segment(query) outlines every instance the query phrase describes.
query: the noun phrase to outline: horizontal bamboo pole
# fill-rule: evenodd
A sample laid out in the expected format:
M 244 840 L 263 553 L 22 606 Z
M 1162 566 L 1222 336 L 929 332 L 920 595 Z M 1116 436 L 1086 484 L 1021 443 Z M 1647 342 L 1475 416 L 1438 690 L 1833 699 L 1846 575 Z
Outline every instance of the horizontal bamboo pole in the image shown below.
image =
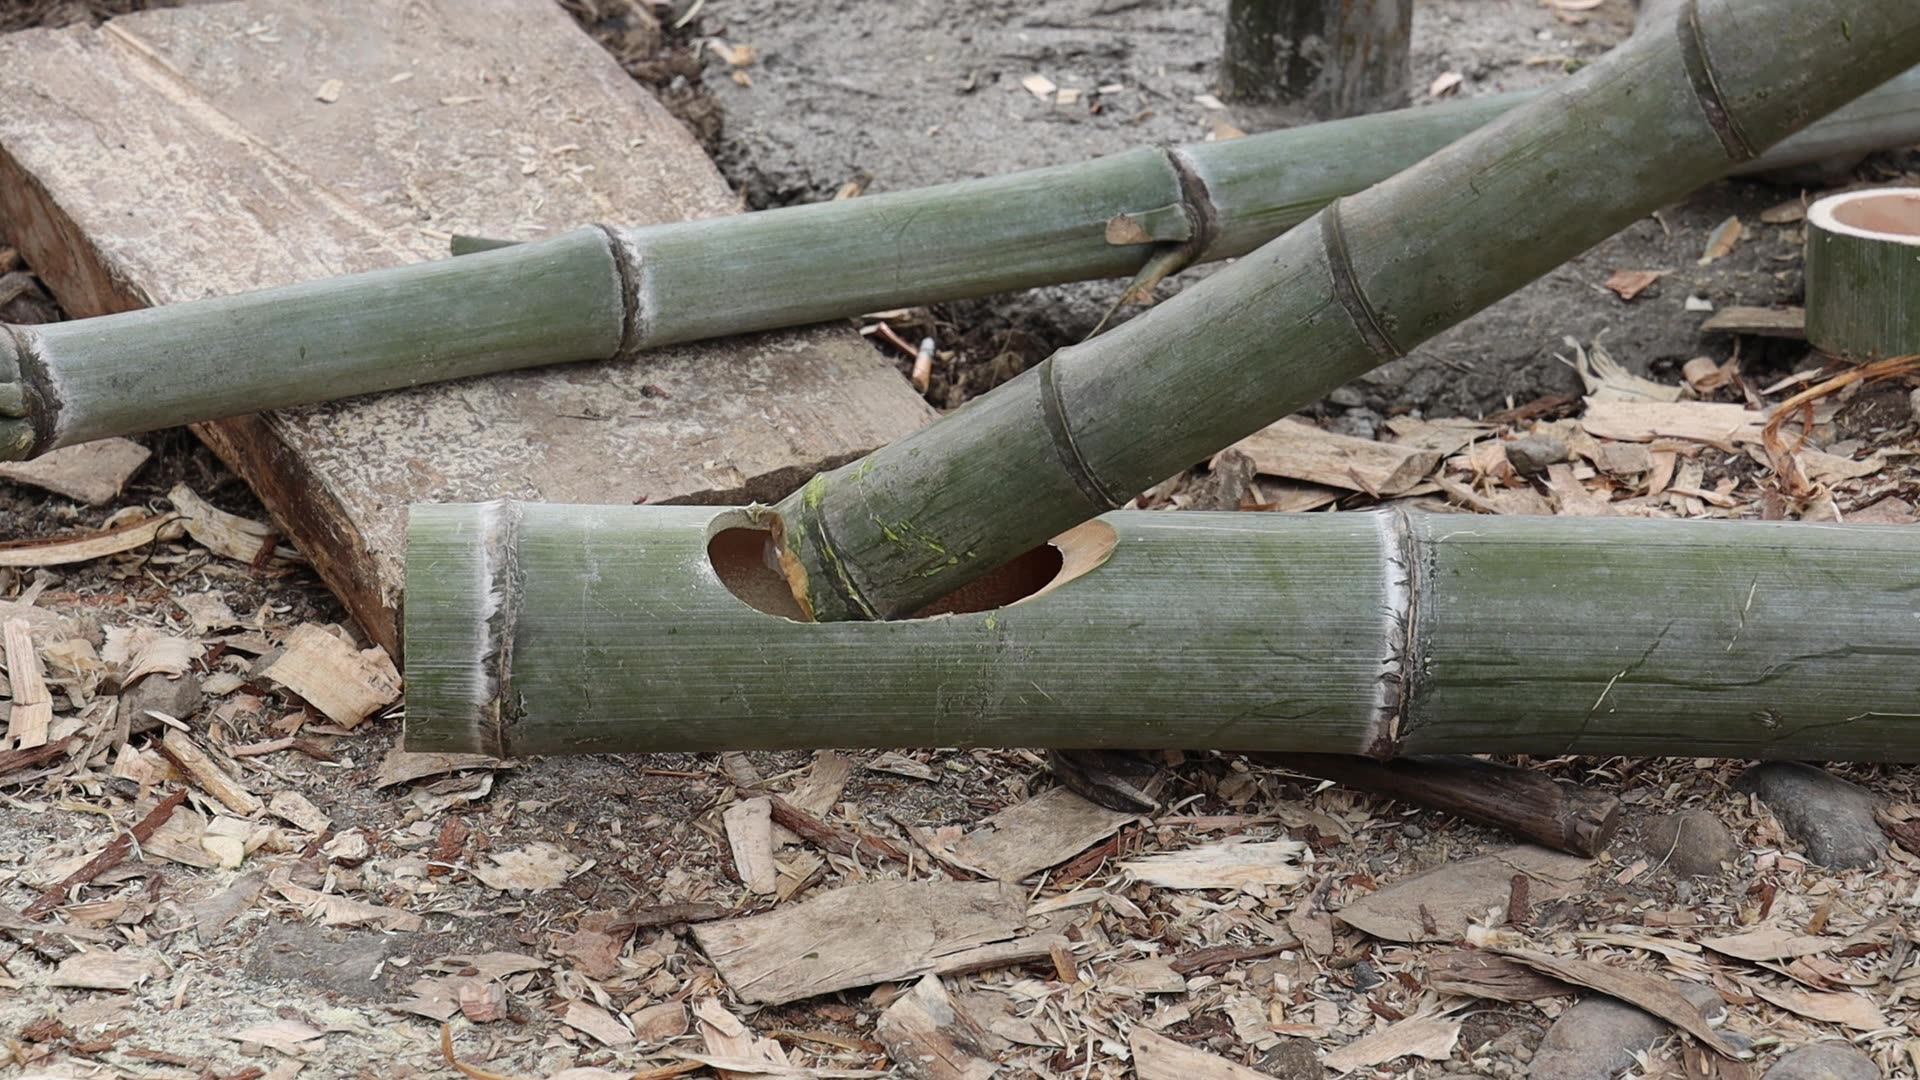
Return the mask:
M 966 407 L 849 465 L 818 475 L 778 505 L 780 559 L 802 604 L 820 620 L 898 618 L 1108 509 L 1455 325 L 1633 221 L 1734 167 L 1920 60 L 1920 4 L 1862 0 L 1686 0 L 1665 31 L 1645 29 L 1573 78 L 1379 185 L 1332 202 L 1314 217 L 1139 319 L 1055 355 Z
M 1850 192 L 1819 199 L 1808 211 L 1805 267 L 1807 336 L 1810 343 L 1829 354 L 1863 362 L 1920 354 L 1920 188 L 1888 188 Z
M 407 748 L 506 755 L 631 751 L 985 745 L 1256 750 L 1389 756 L 1438 753 L 1659 754 L 1920 761 L 1920 529 L 1806 523 L 1486 517 L 1389 510 L 1315 515 L 1120 512 L 1106 515 L 1018 565 L 1038 572 L 985 610 L 885 622 L 799 622 L 780 576 L 762 561 L 764 510 L 489 503 L 414 507 L 407 560 Z
M 0 326 L 0 460 L 14 460 L 90 439 L 520 367 L 634 355 L 655 346 L 1074 280 L 1133 275 L 1151 263 L 1160 268 L 1243 255 L 1308 217 L 1330 200 L 1385 179 L 1530 99 L 1524 94 L 1470 100 L 1167 150 L 1139 149 L 1093 161 L 860 199 L 638 228 L 586 229 L 509 249 L 216 299 L 45 326 Z M 1920 72 L 1909 72 L 1751 165 L 1780 168 L 1832 155 L 1920 141 Z

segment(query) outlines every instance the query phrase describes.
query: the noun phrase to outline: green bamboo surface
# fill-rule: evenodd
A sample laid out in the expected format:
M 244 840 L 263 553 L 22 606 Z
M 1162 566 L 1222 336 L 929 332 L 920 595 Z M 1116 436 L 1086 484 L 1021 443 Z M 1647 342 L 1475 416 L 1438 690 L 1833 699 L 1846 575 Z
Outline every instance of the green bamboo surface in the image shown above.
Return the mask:
M 0 387 L 16 385 L 12 353 L 24 353 L 28 389 L 0 390 L 0 461 L 95 438 L 519 367 L 635 355 L 654 346 L 1074 280 L 1134 275 L 1150 262 L 1175 264 L 1243 256 L 1338 197 L 1383 180 L 1530 99 L 1506 94 L 1176 149 L 1140 149 L 1088 162 L 846 201 L 631 229 L 593 229 L 455 259 L 69 323 L 0 328 Z M 1782 168 L 1839 152 L 1920 141 L 1920 74 L 1907 73 L 1754 164 Z M 1116 217 L 1142 226 L 1130 242 L 1109 241 Z
M 712 535 L 759 520 L 747 510 L 494 503 L 415 507 L 409 536 L 407 748 L 506 755 L 627 751 L 984 745 L 1255 750 L 1376 755 L 1462 753 L 1718 755 L 1920 762 L 1920 529 L 1802 523 L 1491 517 L 1390 510 L 1316 515 L 1116 512 L 1100 519 L 1115 541 L 1107 560 L 1049 592 L 989 610 L 885 622 L 809 623 L 756 610 L 723 583 L 707 553 Z
M 1889 188 L 1851 192 L 1820 199 L 1808 212 L 1805 268 L 1807 337 L 1812 345 L 1830 354 L 1861 362 L 1920 354 L 1920 188 Z
M 1379 185 L 1332 202 L 1309 223 L 1271 241 L 1205 282 L 1103 336 L 1068 349 L 923 430 L 813 481 L 778 506 L 786 566 L 796 593 L 819 620 L 898 617 L 996 568 L 1032 546 L 1106 510 L 1454 325 L 1651 211 L 1722 174 L 1920 60 L 1920 5 L 1861 0 L 1691 0 L 1675 11 L 1665 33 L 1650 27 L 1567 81 Z

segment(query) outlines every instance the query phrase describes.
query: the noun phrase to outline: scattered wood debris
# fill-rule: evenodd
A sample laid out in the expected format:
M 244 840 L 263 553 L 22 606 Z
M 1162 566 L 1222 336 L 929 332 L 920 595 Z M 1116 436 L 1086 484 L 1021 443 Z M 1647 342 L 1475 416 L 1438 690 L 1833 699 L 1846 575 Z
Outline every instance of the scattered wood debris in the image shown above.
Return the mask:
M 1019 881 L 1040 870 L 1062 863 L 1111 835 L 1137 816 L 1099 806 L 1064 788 L 1052 788 L 1033 798 L 992 815 L 954 844 L 948 853 L 961 864 L 998 880 Z
M 27 462 L 0 462 L 0 479 L 42 488 L 92 506 L 105 505 L 118 497 L 132 477 L 149 459 L 151 452 L 139 444 L 123 438 L 108 438 L 54 450 Z
M 397 701 L 401 690 L 400 676 L 384 649 L 378 646 L 358 651 L 344 635 L 315 625 L 301 625 L 289 636 L 284 653 L 265 670 L 265 676 L 306 700 L 329 719 L 349 730 L 361 724 L 377 711 Z

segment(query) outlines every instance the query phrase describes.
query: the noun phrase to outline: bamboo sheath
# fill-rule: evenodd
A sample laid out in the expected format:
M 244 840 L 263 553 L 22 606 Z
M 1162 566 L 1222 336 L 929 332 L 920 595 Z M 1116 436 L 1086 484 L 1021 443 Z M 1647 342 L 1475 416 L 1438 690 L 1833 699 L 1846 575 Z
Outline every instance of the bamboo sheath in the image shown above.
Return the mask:
M 741 597 L 790 598 L 770 567 L 729 565 L 710 538 L 759 523 L 763 510 L 492 503 L 414 507 L 408 549 L 408 749 L 503 755 L 714 749 L 995 745 L 1253 750 L 1386 756 L 1443 753 L 1656 754 L 1920 761 L 1920 529 L 1826 524 L 1463 516 L 1396 509 L 1315 515 L 1113 512 L 1059 540 L 1066 561 L 1044 590 L 1000 608 L 895 621 L 811 623 L 764 612 Z
M 917 433 L 814 480 L 776 508 L 781 560 L 796 593 L 818 619 L 890 618 L 909 613 L 1389 360 L 1506 295 L 1635 219 L 1727 171 L 1920 59 L 1920 4 L 1859 0 L 1689 0 L 1670 13 L 1666 32 L 1650 26 L 1575 77 L 1378 186 L 1331 202 L 1312 222 L 1280 236 L 1195 288 L 1096 339 L 1058 352 L 1032 370 Z
M 1529 99 L 1507 94 L 1169 150 L 1141 149 L 1088 162 L 855 200 L 640 228 L 591 228 L 502 250 L 229 297 L 43 326 L 0 327 L 0 460 L 13 460 L 91 439 L 520 367 L 633 355 L 655 346 L 1073 280 L 1135 274 L 1151 261 L 1176 264 L 1241 256 L 1308 217 L 1331 199 L 1384 179 Z M 1782 167 L 1852 151 L 1920 141 L 1920 73 L 1910 71 L 1752 165 Z

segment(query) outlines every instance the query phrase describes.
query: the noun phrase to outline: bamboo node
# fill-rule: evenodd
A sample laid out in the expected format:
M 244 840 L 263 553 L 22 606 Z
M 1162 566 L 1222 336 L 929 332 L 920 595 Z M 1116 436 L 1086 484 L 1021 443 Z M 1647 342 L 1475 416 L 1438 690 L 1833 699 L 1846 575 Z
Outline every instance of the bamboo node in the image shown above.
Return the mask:
M 1745 163 L 1759 156 L 1759 152 L 1745 133 L 1727 105 L 1712 66 L 1701 24 L 1697 0 L 1687 0 L 1684 10 L 1677 21 L 1680 54 L 1687 76 L 1704 115 L 1731 160 Z
M 653 327 L 645 290 L 646 274 L 645 257 L 631 239 L 632 230 L 603 224 L 597 227 L 606 238 L 617 275 L 623 311 L 621 338 L 614 359 L 633 360 L 648 346 Z
M 1406 354 L 1387 332 L 1386 325 L 1363 292 L 1353 267 L 1340 212 L 1344 200 L 1334 199 L 1319 214 L 1322 243 L 1329 268 L 1333 293 L 1348 317 L 1351 324 L 1378 362 L 1401 358 Z
M 1063 469 L 1089 503 L 1100 512 L 1116 509 L 1125 502 L 1125 498 L 1115 496 L 1100 480 L 1082 454 L 1073 435 L 1057 385 L 1057 368 L 1054 357 L 1050 357 L 1039 366 L 1038 374 L 1043 417 L 1053 446 Z

